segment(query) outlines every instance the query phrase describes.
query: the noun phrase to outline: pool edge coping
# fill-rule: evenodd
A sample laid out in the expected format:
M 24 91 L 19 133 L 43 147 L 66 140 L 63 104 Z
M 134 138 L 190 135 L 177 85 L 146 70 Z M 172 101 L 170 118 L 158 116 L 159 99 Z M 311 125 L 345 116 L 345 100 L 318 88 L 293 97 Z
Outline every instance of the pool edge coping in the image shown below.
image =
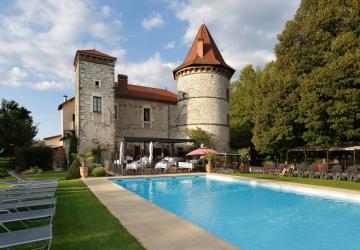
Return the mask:
M 183 173 L 181 174 L 176 174 L 134 176 L 126 177 L 121 176 L 117 177 L 88 178 L 82 180 L 114 217 L 118 219 L 123 226 L 142 244 L 144 248 L 151 250 L 172 249 L 240 249 L 229 242 L 186 220 L 171 212 L 166 210 L 147 200 L 118 185 L 111 180 L 120 178 L 125 179 L 156 177 L 183 176 L 207 175 L 203 173 Z M 153 216 L 158 219 L 149 218 Z

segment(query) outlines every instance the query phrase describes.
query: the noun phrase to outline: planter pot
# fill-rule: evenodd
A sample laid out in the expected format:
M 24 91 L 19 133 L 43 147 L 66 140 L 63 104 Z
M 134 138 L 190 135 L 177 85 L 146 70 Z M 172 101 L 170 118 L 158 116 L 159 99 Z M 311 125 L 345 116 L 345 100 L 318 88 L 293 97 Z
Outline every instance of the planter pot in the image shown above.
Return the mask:
M 89 173 L 89 168 L 84 166 L 80 167 L 80 174 L 82 178 L 87 178 Z
M 206 163 L 206 171 L 207 173 L 211 173 L 212 166 L 210 166 L 212 165 L 208 163 L 207 165 Z

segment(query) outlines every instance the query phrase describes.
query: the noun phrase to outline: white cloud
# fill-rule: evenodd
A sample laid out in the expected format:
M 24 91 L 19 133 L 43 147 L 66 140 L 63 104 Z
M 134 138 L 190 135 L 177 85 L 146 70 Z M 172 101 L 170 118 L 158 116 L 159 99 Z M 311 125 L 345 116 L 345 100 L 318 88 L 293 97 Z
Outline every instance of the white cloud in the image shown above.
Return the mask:
M 157 14 L 154 14 L 148 18 L 143 20 L 142 23 L 142 27 L 147 30 L 151 30 L 151 29 L 159 27 L 163 27 L 165 23 L 160 13 L 155 13 Z
M 40 1 L 19 1 L 12 2 L 13 12 L 0 12 L 0 71 L 3 72 L 0 84 L 5 84 L 13 86 L 24 86 L 39 89 L 73 88 L 73 73 L 72 62 L 77 49 L 87 49 L 92 48 L 94 44 L 101 44 L 98 49 L 106 51 L 115 50 L 120 51 L 119 42 L 123 40 L 120 35 L 122 23 L 116 16 L 111 16 L 110 6 L 98 6 L 93 0 L 63 1 L 52 0 Z
M 166 50 L 167 49 L 171 49 L 175 48 L 176 42 L 174 41 L 172 41 L 168 43 L 165 45 Z
M 169 8 L 173 9 L 178 19 L 187 22 L 188 26 L 185 33 L 182 38 L 182 42 L 187 46 L 191 44 L 203 20 L 209 29 L 223 56 L 227 63 L 238 70 L 247 64 L 263 65 L 274 58 L 273 48 L 277 41 L 276 37 L 283 29 L 287 20 L 291 19 L 295 12 L 300 0 L 274 0 L 270 1 L 266 0 L 227 0 L 221 1 L 213 0 L 209 0 L 205 2 L 200 0 L 191 0 L 188 2 L 169 3 Z
M 146 60 L 145 61 L 128 63 L 117 63 L 115 70 L 116 74 L 120 73 L 128 75 L 129 79 L 129 83 L 133 83 L 135 84 L 161 88 L 167 88 L 172 91 L 176 91 L 176 83 L 172 76 L 172 71 L 178 63 L 170 62 L 165 62 L 161 57 L 159 53 L 155 53 L 155 54 Z
M 108 16 L 110 13 L 111 9 L 108 5 L 104 5 L 103 7 L 102 5 L 101 11 L 104 16 Z

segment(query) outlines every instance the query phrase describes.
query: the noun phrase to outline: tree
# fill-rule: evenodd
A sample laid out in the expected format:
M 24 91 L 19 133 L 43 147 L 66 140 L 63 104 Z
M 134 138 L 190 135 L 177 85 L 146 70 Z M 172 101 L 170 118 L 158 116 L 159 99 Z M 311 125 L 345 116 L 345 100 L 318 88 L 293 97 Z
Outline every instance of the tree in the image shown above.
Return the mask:
M 254 108 L 256 111 L 254 114 L 253 142 L 257 150 L 262 153 L 275 155 L 287 148 L 297 146 L 301 143 L 301 133 L 302 129 L 296 121 L 298 116 L 298 107 L 297 107 L 299 99 L 296 80 L 288 73 L 280 71 L 276 64 L 277 63 L 269 63 L 265 68 L 257 86 L 254 104 Z
M 42 169 L 43 170 L 51 170 L 53 167 L 53 152 L 51 148 L 45 144 L 43 143 L 34 143 L 34 144 L 24 150 L 25 158 L 25 160 L 27 168 L 34 167 L 38 167 Z
M 291 147 L 313 145 L 327 146 L 360 141 L 360 81 L 359 47 L 360 23 L 360 2 L 351 0 L 336 0 L 332 1 L 320 0 L 303 0 L 294 18 L 287 23 L 283 32 L 278 36 L 279 42 L 275 47 L 276 61 L 264 71 L 257 87 L 254 107 L 256 111 L 254 117 L 253 143 L 260 152 L 275 154 L 280 151 Z
M 200 147 L 202 145 L 207 146 L 209 147 L 213 145 L 213 141 L 212 136 L 211 134 L 205 131 L 198 127 L 195 128 L 197 129 L 190 129 L 186 130 L 186 135 L 191 139 L 195 141 L 195 145 L 196 147 Z
M 21 106 L 16 102 L 2 99 L 1 103 L 0 112 L 0 148 L 4 148 L 5 152 L 4 151 L 5 155 L 14 155 L 14 147 L 22 147 L 30 145 L 37 133 L 37 127 L 33 124 L 33 120 L 29 113 L 32 113 L 25 108 Z
M 11 166 L 13 164 L 14 158 L 12 157 L 6 156 L 8 157 L 3 156 L 0 156 L 0 173 L 0 178 L 3 178 L 7 176 L 8 174 L 8 170 Z M 4 149 L 0 149 L 0 155 L 4 152 Z
M 252 137 L 252 131 L 254 126 L 253 122 L 254 104 L 254 99 L 255 95 L 256 85 L 259 80 L 261 73 L 261 68 L 254 70 L 252 65 L 246 65 L 241 72 L 238 80 L 230 85 L 230 106 L 229 110 L 230 120 L 230 142 L 232 148 L 246 148 L 250 146 Z

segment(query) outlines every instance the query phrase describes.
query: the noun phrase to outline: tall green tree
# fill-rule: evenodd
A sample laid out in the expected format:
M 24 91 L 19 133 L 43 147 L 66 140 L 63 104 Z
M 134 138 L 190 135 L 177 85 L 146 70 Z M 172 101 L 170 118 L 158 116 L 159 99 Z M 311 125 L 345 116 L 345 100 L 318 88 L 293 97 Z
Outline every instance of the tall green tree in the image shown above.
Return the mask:
M 255 100 L 255 113 L 253 142 L 258 150 L 269 153 L 274 153 L 290 147 L 312 145 L 329 146 L 349 142 L 360 142 L 360 121 L 359 117 L 360 103 L 359 99 L 360 93 L 359 37 L 360 33 L 360 2 L 352 0 L 303 0 L 293 19 L 288 22 L 283 32 L 278 36 L 279 42 L 275 47 L 276 61 L 263 73 L 264 77 L 260 80 Z
M 37 128 L 34 124 L 31 116 L 31 112 L 26 109 L 27 108 L 20 106 L 16 101 L 2 99 L 1 103 L 0 112 L 0 148 L 4 148 L 4 155 L 13 155 L 13 151 L 15 147 L 21 147 L 30 145 L 37 133 Z
M 256 85 L 259 80 L 261 73 L 261 68 L 254 69 L 252 65 L 246 65 L 240 73 L 239 79 L 230 85 L 230 105 L 229 109 L 230 121 L 230 139 L 231 147 L 236 149 L 249 147 L 251 144 L 252 134 L 252 130 L 254 126 L 253 122 L 254 104 L 254 98 L 256 87 Z

